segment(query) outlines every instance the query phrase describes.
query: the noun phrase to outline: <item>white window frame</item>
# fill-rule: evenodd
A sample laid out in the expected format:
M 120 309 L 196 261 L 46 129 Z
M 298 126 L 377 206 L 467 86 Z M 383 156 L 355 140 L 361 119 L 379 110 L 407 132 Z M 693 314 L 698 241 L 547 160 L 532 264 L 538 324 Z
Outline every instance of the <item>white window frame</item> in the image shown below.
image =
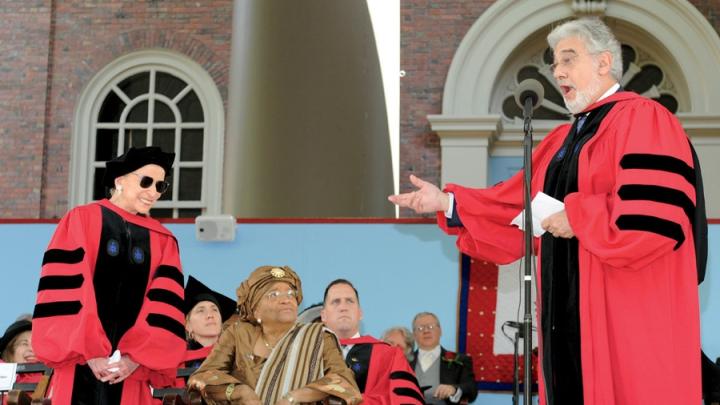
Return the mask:
M 222 194 L 222 177 L 224 138 L 224 105 L 216 85 L 212 78 L 202 66 L 185 56 L 168 50 L 154 49 L 135 52 L 114 60 L 93 77 L 81 94 L 76 110 L 70 163 L 69 202 L 70 206 L 85 204 L 92 200 L 94 170 L 98 166 L 94 163 L 95 143 L 95 133 L 98 127 L 96 120 L 103 102 L 116 84 L 126 78 L 142 72 L 166 72 L 184 81 L 197 96 L 202 106 L 204 115 L 203 158 L 201 162 L 190 162 L 179 164 L 180 144 L 176 138 L 175 147 L 176 159 L 173 169 L 173 178 L 178 179 L 180 167 L 203 167 L 202 179 L 201 200 L 192 202 L 180 201 L 159 201 L 156 205 L 157 209 L 202 208 L 202 214 L 219 214 L 221 210 Z M 174 193 L 178 193 L 178 187 L 174 187 Z M 188 124 L 181 124 L 184 129 Z

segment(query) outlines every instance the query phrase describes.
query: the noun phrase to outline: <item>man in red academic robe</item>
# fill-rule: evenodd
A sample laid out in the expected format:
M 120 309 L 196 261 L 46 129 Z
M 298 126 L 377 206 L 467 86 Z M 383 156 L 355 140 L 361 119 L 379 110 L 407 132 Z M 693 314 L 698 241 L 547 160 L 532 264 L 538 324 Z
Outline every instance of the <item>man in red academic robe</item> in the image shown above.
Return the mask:
M 176 368 L 185 353 L 183 314 L 183 280 L 177 243 L 170 231 L 146 214 L 167 187 L 159 178 L 170 170 L 174 154 L 165 154 L 157 148 L 132 148 L 126 154 L 107 163 L 106 185 L 114 189 L 112 198 L 74 208 L 61 220 L 44 255 L 33 321 L 33 348 L 38 358 L 54 369 L 53 390 L 49 394 L 54 404 L 106 404 L 141 405 L 151 403 L 150 384 L 158 387 L 173 383 Z
M 551 405 L 613 405 L 701 403 L 698 279 L 704 271 L 706 241 L 702 185 L 697 158 L 678 120 L 660 104 L 633 93 L 618 91 L 622 70 L 620 47 L 608 27 L 596 19 L 581 19 L 560 25 L 547 37 L 554 54 L 553 73 L 569 110 L 577 116 L 573 125 L 562 125 L 550 132 L 532 154 L 532 195 L 541 191 L 564 202 L 564 210 L 542 220 L 542 228 L 547 231 L 539 240 L 538 265 L 538 309 L 540 333 L 540 403 Z M 446 232 L 456 235 L 458 248 L 471 256 L 499 263 L 509 263 L 523 256 L 523 233 L 509 223 L 523 208 L 521 172 L 507 181 L 488 189 L 470 189 L 449 183 L 444 193 L 431 184 L 411 176 L 417 191 L 390 197 L 391 202 L 422 212 L 438 212 L 438 223 Z
M 330 283 L 325 291 L 321 318 L 326 327 L 338 336 L 347 365 L 353 370 L 357 384 L 363 396 L 363 404 L 374 405 L 425 404 L 414 373 L 403 353 L 400 349 L 370 336 L 359 336 L 359 323 L 362 317 L 357 290 L 348 280 L 339 279 Z

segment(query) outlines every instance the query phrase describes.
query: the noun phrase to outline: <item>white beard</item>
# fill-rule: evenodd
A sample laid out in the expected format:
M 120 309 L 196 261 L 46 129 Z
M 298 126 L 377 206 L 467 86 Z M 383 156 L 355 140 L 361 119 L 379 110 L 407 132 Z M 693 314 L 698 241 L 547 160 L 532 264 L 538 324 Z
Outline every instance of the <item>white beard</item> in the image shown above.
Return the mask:
M 574 100 L 568 100 L 563 96 L 564 101 L 567 108 L 572 114 L 576 114 L 582 111 L 596 100 L 594 99 L 600 90 L 601 82 L 600 78 L 596 76 L 590 83 L 585 91 L 576 90 L 576 96 Z

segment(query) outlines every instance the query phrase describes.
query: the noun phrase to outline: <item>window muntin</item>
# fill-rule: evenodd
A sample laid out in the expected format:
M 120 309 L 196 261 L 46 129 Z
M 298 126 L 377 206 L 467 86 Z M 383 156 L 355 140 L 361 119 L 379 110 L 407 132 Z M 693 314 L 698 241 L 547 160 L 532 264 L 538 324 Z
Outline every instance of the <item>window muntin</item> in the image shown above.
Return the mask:
M 109 90 L 102 101 L 91 132 L 94 154 L 90 168 L 93 187 L 91 196 L 96 200 L 105 197 L 105 190 L 102 184 L 105 162 L 127 151 L 129 147 L 158 146 L 167 152 L 175 152 L 176 156 L 173 173 L 169 173 L 167 180 L 172 184 L 151 212 L 153 217 L 193 217 L 201 214 L 206 208 L 203 179 L 205 172 L 206 114 L 194 88 L 184 80 L 170 73 L 157 68 L 149 68 L 142 71 L 120 77 L 110 84 Z

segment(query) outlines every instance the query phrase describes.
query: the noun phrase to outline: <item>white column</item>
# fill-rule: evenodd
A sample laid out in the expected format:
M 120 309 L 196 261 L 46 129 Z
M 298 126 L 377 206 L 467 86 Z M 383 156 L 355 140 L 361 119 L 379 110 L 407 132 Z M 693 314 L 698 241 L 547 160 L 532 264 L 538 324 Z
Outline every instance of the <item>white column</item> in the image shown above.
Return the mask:
M 431 122 L 431 127 L 441 139 L 441 181 L 442 187 L 448 183 L 456 183 L 472 187 L 486 187 L 488 182 L 488 171 L 489 149 L 498 133 L 502 131 L 502 123 L 499 115 L 491 115 L 476 117 L 454 117 L 439 115 L 429 115 L 427 119 Z

